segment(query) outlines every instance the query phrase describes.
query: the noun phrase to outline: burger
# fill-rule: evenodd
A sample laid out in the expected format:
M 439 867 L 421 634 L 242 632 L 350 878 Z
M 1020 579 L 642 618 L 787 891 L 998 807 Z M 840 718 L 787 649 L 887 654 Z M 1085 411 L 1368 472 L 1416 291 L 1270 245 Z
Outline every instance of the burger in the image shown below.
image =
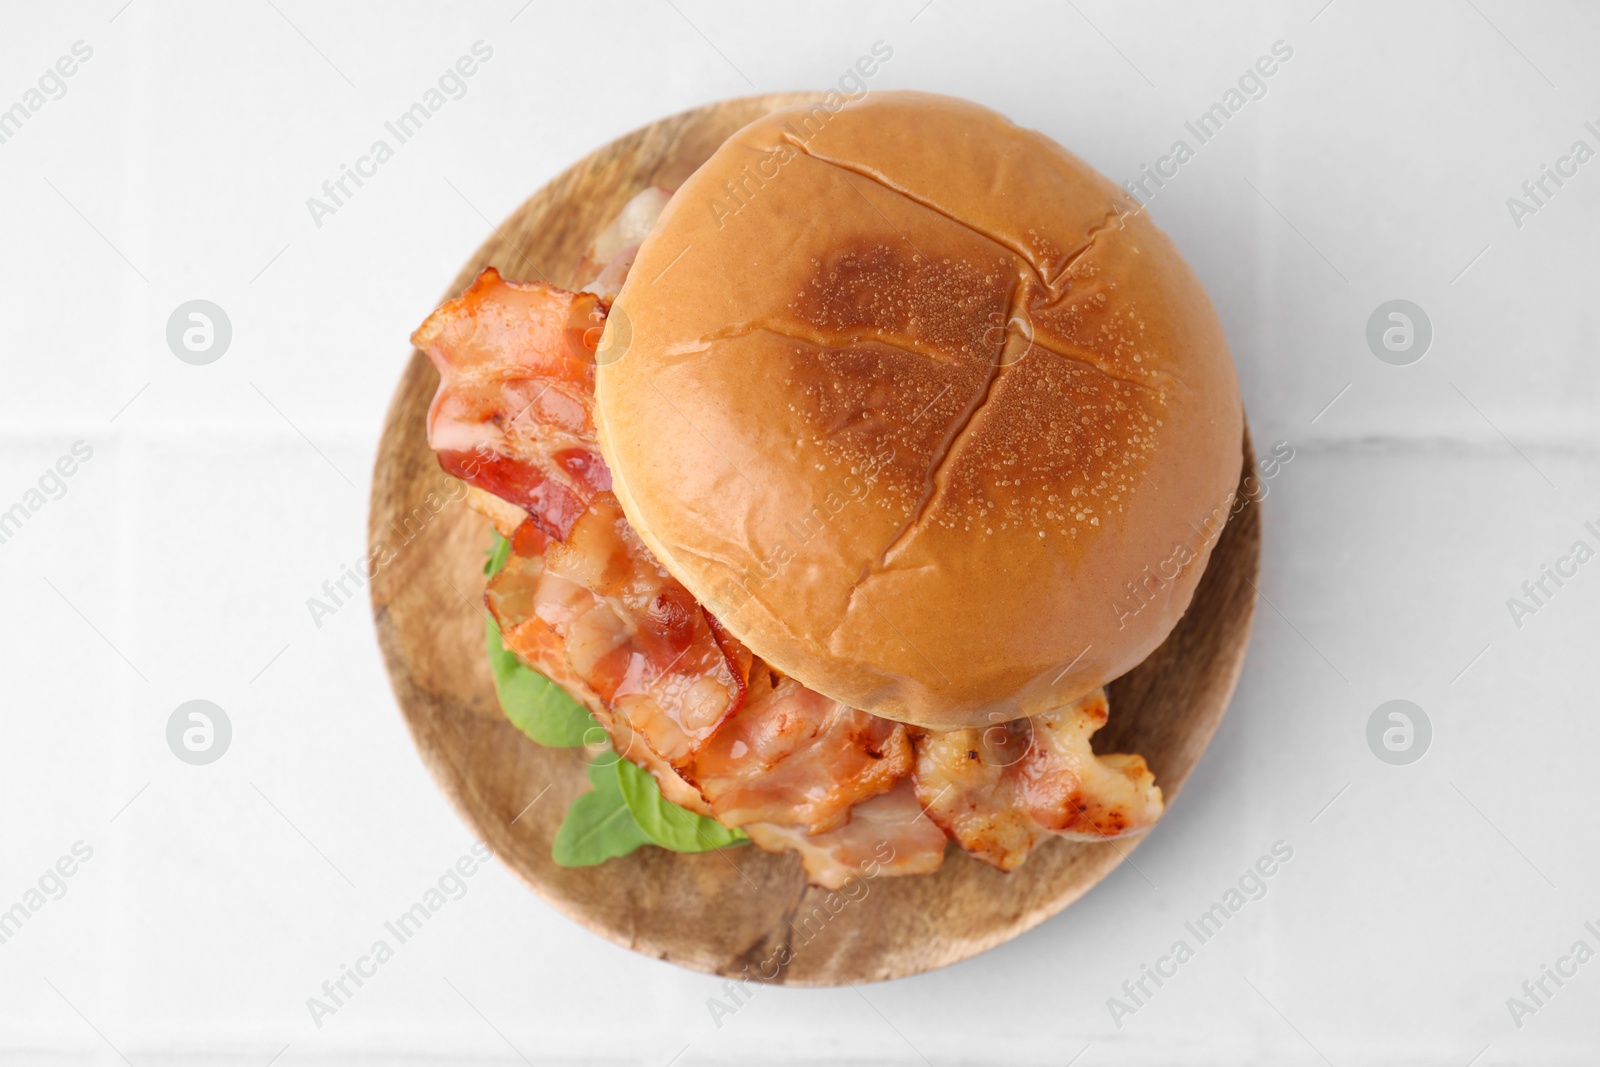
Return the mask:
M 1051 839 L 1101 840 L 1142 833 L 1163 814 L 1162 789 L 1138 753 L 1097 754 L 1090 741 L 1110 715 L 1105 686 L 1140 663 L 1169 635 L 1193 598 L 1239 475 L 1244 424 L 1235 372 L 1215 310 L 1178 252 L 1126 193 L 1054 142 L 971 102 L 913 91 L 779 109 L 736 132 L 677 189 L 642 189 L 583 256 L 578 290 L 507 281 L 491 268 L 429 316 L 412 338 L 441 375 L 427 422 L 429 446 L 498 531 L 486 570 L 487 649 L 506 714 L 538 743 L 588 747 L 591 790 L 574 801 L 552 849 L 558 863 L 587 865 L 649 845 L 693 852 L 742 844 L 797 853 L 812 883 L 836 888 L 863 871 L 906 876 L 938 869 L 950 845 L 1007 872 Z

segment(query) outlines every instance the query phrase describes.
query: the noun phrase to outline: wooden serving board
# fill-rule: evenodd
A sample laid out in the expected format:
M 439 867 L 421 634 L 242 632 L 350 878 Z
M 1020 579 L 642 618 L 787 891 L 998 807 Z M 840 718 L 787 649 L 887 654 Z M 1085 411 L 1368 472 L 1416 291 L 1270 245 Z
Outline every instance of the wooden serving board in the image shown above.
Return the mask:
M 868 982 L 912 975 L 971 957 L 1027 931 L 1078 899 L 1138 845 L 1138 839 L 1089 844 L 1049 841 L 1010 876 L 972 860 L 953 845 L 937 874 L 861 882 L 848 898 L 806 885 L 798 859 L 746 847 L 689 856 L 650 847 L 594 868 L 564 869 L 550 860 L 551 842 L 571 800 L 586 789 L 583 750 L 544 749 L 513 728 L 499 709 L 484 648 L 483 566 L 492 528 L 458 499 L 435 511 L 449 483 L 425 442 L 425 415 L 438 378 L 425 357 L 413 349 L 387 416 L 376 460 L 368 539 L 397 553 L 370 583 L 376 628 L 398 703 L 424 760 L 468 824 L 545 901 L 584 926 L 635 951 L 703 972 L 807 986 Z M 1095 749 L 1142 753 L 1171 804 L 1216 729 L 1237 681 L 1251 628 L 1261 535 L 1259 509 L 1249 505 L 1226 526 L 1187 616 L 1151 658 L 1110 687 L 1111 718 Z M 564 286 L 589 242 L 634 194 L 653 183 L 675 188 L 733 132 L 764 113 L 821 94 L 775 94 L 721 102 L 656 122 L 593 152 L 539 190 L 488 238 L 445 291 L 454 297 L 488 264 L 513 281 L 545 278 Z M 1243 473 L 1254 464 L 1247 437 Z

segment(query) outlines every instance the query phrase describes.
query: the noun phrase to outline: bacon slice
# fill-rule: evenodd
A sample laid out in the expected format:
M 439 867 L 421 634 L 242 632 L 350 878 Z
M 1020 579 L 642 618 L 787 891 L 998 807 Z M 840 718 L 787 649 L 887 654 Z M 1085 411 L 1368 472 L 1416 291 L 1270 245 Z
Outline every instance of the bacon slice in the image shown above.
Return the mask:
M 654 227 L 672 194 L 662 187 L 652 185 L 630 199 L 613 222 L 597 236 L 578 265 L 575 276 L 585 281 L 581 289 L 599 296 L 608 306 L 620 290 L 642 243 Z
M 1035 717 L 984 728 L 922 733 L 916 738 L 917 762 L 913 777 L 918 798 L 929 814 L 960 846 L 979 859 L 1007 872 L 1016 869 L 1046 834 L 1091 841 L 1132 835 L 1150 828 L 1163 812 L 1162 794 L 1143 759 L 1136 755 L 1095 756 L 1089 739 L 1108 719 L 1108 705 L 1103 688 L 1073 704 Z
M 745 709 L 728 720 L 696 754 L 687 774 L 709 801 L 713 814 L 726 825 L 739 826 L 754 822 L 798 824 L 814 835 L 836 830 L 852 819 L 852 806 L 887 791 L 910 772 L 914 755 L 906 727 L 825 698 L 790 678 L 769 676 L 766 690 L 752 697 Z
M 542 556 L 524 556 L 514 550 L 501 571 L 489 583 L 485 599 L 499 626 L 504 645 L 535 670 L 539 671 L 586 707 L 605 730 L 616 751 L 652 773 L 667 800 L 707 817 L 712 813 L 699 791 L 681 778 L 666 760 L 635 735 L 631 723 L 613 713 L 613 708 L 576 673 L 568 658 L 565 640 L 547 619 L 570 620 L 593 602 L 586 590 L 545 572 Z
M 606 313 L 597 296 L 568 292 L 544 283 L 507 283 L 493 267 L 485 269 L 461 297 L 444 303 L 414 334 L 411 341 L 432 360 L 442 379 L 428 415 L 428 440 L 446 471 L 520 508 L 549 536 L 564 539 L 595 495 L 611 488 L 610 473 L 596 447 L 593 418 L 595 353 Z
M 508 624 L 515 629 L 513 649 L 520 653 L 524 643 L 540 653 L 541 663 L 553 656 L 552 638 L 565 657 L 565 673 L 577 679 L 664 762 L 674 768 L 686 765 L 698 747 L 744 703 L 744 681 L 732 669 L 705 615 L 691 595 L 656 562 L 628 524 L 613 494 L 599 493 L 563 541 L 549 544 L 537 568 L 514 553 L 517 568 L 508 567 L 490 583 L 488 599 L 505 635 Z M 548 634 L 533 627 L 542 623 Z
M 904 779 L 892 790 L 854 806 L 849 823 L 834 831 L 809 836 L 802 827 L 755 823 L 743 827 L 757 846 L 769 851 L 797 851 L 810 883 L 837 890 L 853 877 L 893 876 L 929 873 L 941 865 L 948 839 L 944 831 L 924 814 L 909 780 Z

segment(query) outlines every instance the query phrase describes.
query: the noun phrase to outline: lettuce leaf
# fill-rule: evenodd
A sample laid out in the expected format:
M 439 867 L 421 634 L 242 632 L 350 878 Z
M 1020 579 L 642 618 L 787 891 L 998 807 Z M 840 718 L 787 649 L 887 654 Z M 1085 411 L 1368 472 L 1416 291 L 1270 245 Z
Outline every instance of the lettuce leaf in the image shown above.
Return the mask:
M 746 833 L 685 809 L 665 799 L 653 775 L 607 749 L 588 765 L 587 774 L 593 789 L 575 798 L 553 843 L 552 857 L 560 866 L 591 866 L 651 843 L 678 852 L 701 852 L 748 842 Z M 499 701 L 508 719 L 532 740 L 547 747 L 579 747 L 604 733 L 590 713 L 556 684 L 521 661 L 505 645 L 492 617 L 486 624 L 487 651 Z M 511 543 L 498 534 L 484 569 L 489 577 L 501 571 L 511 553 Z

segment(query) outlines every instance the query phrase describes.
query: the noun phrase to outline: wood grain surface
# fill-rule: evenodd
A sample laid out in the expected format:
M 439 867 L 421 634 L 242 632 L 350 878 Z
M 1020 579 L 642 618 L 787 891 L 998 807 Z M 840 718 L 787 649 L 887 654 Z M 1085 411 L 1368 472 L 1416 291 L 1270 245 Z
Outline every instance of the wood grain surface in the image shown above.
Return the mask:
M 513 728 L 499 709 L 484 648 L 483 563 L 492 538 L 489 524 L 459 501 L 429 509 L 449 484 L 425 441 L 425 414 L 438 380 L 426 357 L 412 351 L 388 413 L 376 461 L 369 524 L 372 552 L 384 545 L 396 555 L 372 577 L 375 626 L 400 708 L 426 764 L 469 825 L 541 898 L 575 921 L 630 949 L 695 970 L 796 985 L 835 985 L 903 977 L 963 960 L 1019 935 L 1076 901 L 1138 845 L 1138 839 L 1089 844 L 1049 841 L 1009 876 L 972 860 L 953 845 L 937 874 L 859 882 L 849 897 L 806 886 L 798 859 L 745 847 L 691 856 L 650 847 L 594 868 L 562 869 L 549 858 L 553 837 L 571 800 L 586 789 L 583 750 L 544 749 Z M 1144 754 L 1171 804 L 1212 736 L 1226 708 L 1241 669 L 1251 628 L 1261 536 L 1259 508 L 1251 504 L 1227 524 L 1188 613 L 1156 654 L 1110 687 L 1111 718 L 1094 748 Z M 726 101 L 659 121 L 595 151 L 543 187 L 493 232 L 445 291 L 453 297 L 487 264 L 513 280 L 546 279 L 563 286 L 591 239 L 634 194 L 653 183 L 675 188 L 736 129 L 769 111 L 819 94 L 778 94 Z M 1254 463 L 1247 435 L 1242 477 Z

